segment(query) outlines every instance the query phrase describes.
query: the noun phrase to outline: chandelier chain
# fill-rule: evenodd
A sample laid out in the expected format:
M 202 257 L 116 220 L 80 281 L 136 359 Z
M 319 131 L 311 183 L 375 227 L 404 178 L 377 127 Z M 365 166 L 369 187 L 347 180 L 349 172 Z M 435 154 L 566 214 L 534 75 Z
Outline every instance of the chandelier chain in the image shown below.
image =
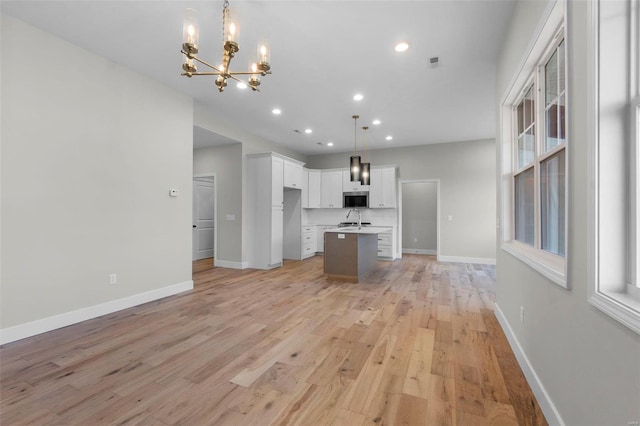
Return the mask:
M 224 0 L 223 6 L 222 21 L 222 36 L 223 44 L 224 46 L 225 38 L 225 34 L 226 23 L 228 19 L 229 9 L 229 2 L 228 0 Z

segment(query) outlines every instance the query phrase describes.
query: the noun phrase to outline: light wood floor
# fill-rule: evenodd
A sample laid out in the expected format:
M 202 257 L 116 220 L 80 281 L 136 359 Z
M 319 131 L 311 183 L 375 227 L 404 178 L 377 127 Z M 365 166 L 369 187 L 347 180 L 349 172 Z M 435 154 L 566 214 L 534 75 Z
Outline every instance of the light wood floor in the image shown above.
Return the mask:
M 322 257 L 286 262 L 284 268 L 268 271 L 193 268 L 196 290 L 13 343 L 0 348 L 1 425 L 43 424 L 230 425 L 361 425 L 424 425 L 547 424 L 493 315 L 494 267 L 464 264 L 442 264 L 427 256 L 407 255 L 399 262 L 380 262 L 368 280 L 359 284 L 328 282 L 322 273 Z

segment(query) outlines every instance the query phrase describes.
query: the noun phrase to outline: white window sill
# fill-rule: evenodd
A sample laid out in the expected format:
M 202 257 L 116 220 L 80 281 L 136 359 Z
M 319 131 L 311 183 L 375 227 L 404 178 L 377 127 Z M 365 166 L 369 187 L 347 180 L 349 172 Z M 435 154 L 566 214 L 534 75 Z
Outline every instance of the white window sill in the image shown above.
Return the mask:
M 501 246 L 502 250 L 512 255 L 526 264 L 556 284 L 566 289 L 568 288 L 567 283 L 565 269 L 565 259 L 539 249 L 534 248 L 516 241 L 503 242 Z
M 640 298 L 629 293 L 621 292 L 600 292 L 593 293 L 589 299 L 590 303 L 600 310 L 626 326 L 640 335 Z

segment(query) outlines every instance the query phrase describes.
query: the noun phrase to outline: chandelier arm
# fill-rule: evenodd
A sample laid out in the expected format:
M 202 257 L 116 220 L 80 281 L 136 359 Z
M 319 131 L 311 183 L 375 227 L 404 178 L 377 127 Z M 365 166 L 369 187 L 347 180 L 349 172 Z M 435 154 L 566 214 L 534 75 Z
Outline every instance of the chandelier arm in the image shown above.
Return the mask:
M 202 75 L 215 76 L 219 76 L 223 74 L 219 72 L 193 72 L 189 74 L 193 75 L 192 76 Z M 180 75 L 188 75 L 188 73 L 183 73 Z
M 224 73 L 221 70 L 209 63 L 201 59 L 196 56 L 194 56 L 193 59 L 202 64 L 220 73 Z

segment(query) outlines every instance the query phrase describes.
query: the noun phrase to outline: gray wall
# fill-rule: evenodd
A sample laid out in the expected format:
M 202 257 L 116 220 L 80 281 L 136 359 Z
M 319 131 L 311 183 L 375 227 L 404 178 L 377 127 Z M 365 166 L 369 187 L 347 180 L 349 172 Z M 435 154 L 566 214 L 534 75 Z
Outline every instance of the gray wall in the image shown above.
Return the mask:
M 191 99 L 133 72 L 10 17 L 2 16 L 1 41 L 2 52 L 1 75 L 2 104 L 1 213 L 2 244 L 0 305 L 2 329 L 177 284 L 191 281 L 191 273 L 192 103 Z M 111 272 L 118 274 L 118 284 L 108 286 L 108 276 Z M 168 196 L 170 188 L 178 189 L 181 195 L 175 199 Z
M 248 258 L 248 249 L 251 239 L 242 229 L 247 229 L 249 221 L 246 209 L 247 201 L 247 191 L 243 190 L 246 180 L 246 156 L 250 154 L 273 152 L 301 161 L 306 161 L 306 156 L 268 141 L 244 129 L 230 127 L 227 123 L 209 112 L 201 106 L 196 105 L 194 113 L 194 125 L 232 139 L 237 140 L 242 148 L 241 157 L 241 163 L 238 168 L 235 153 L 233 157 L 234 171 L 241 171 L 239 180 L 234 173 L 234 179 L 226 179 L 222 173 L 217 174 L 218 179 L 225 179 L 228 186 L 224 186 L 226 191 L 234 196 L 241 195 L 242 199 L 240 208 L 234 204 L 233 208 L 242 214 L 235 217 L 237 222 L 231 225 L 228 234 L 233 240 L 224 258 L 218 259 L 237 263 L 239 268 L 241 262 L 246 262 Z M 219 214 L 218 221 L 224 227 L 225 218 L 221 213 L 221 205 L 218 210 Z M 206 160 L 198 161 L 198 170 L 205 170 L 208 166 L 204 164 Z M 221 235 L 218 235 L 218 251 L 222 256 L 222 242 Z M 197 154 L 194 153 L 194 161 Z M 225 165 L 226 170 L 230 168 Z
M 242 254 L 242 189 L 239 184 L 242 180 L 242 144 L 236 143 L 216 147 L 197 149 L 193 151 L 193 171 L 194 175 L 216 174 L 216 199 L 217 221 L 216 225 L 217 237 L 217 252 L 215 256 L 216 262 L 223 261 L 240 262 Z M 227 214 L 235 215 L 235 220 L 226 220 Z
M 495 140 L 472 141 L 377 150 L 368 151 L 367 155 L 372 165 L 384 165 L 395 164 L 399 166 L 399 180 L 439 179 L 441 187 L 441 229 L 440 254 L 444 256 L 491 259 L 495 259 L 495 165 Z M 308 157 L 308 168 L 327 168 L 346 167 L 349 153 Z M 454 216 L 452 221 L 445 220 L 448 215 Z
M 434 253 L 437 249 L 437 184 L 434 182 L 409 182 L 402 185 L 402 249 L 409 249 L 427 250 Z
M 623 425 L 640 419 L 640 337 L 590 305 L 587 300 L 587 208 L 588 181 L 587 176 L 587 92 L 587 10 L 590 2 L 569 2 L 568 28 L 569 112 L 569 210 L 568 271 L 570 290 L 565 290 L 554 284 L 506 252 L 498 249 L 497 266 L 497 304 L 504 314 L 537 375 L 567 425 Z M 518 63 L 525 52 L 547 2 L 518 2 L 498 67 L 497 92 L 498 101 L 503 97 Z M 519 321 L 519 306 L 525 306 L 526 318 L 524 324 Z M 496 179 L 500 183 L 500 172 Z

